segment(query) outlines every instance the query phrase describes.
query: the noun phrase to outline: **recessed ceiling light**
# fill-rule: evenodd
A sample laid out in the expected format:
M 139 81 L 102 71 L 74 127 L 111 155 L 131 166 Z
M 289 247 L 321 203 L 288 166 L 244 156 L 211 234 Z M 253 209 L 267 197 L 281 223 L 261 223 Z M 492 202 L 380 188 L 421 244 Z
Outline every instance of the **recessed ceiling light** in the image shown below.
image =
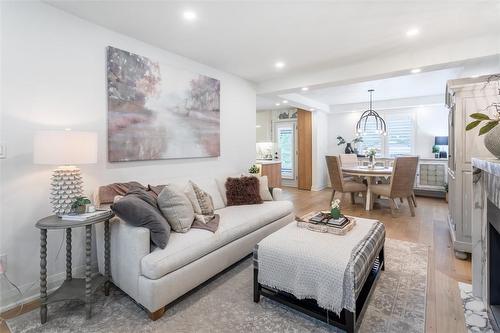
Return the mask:
M 469 77 L 473 78 L 477 78 L 481 75 L 477 74 L 476 75 L 472 75 Z
M 412 28 L 408 30 L 407 29 L 406 36 L 409 37 L 414 37 L 418 35 L 419 35 L 420 31 L 418 28 Z
M 281 69 L 285 67 L 285 63 L 281 61 L 279 61 L 275 63 L 275 67 L 278 69 Z
M 301 90 L 303 91 L 307 91 L 310 89 L 307 87 L 302 87 Z
M 282 102 L 283 104 L 287 104 L 289 102 L 287 100 L 283 100 Z
M 314 108 L 310 108 L 310 111 L 314 111 L 315 109 Z
M 261 128 L 261 125 L 256 125 L 256 128 Z
M 276 106 L 280 106 L 280 103 L 275 103 Z
M 419 68 L 415 68 L 417 69 L 412 69 L 411 72 L 413 74 L 420 73 L 421 71 L 421 69 Z
M 197 15 L 194 11 L 190 11 L 188 10 L 183 12 L 183 18 L 188 21 L 193 21 L 197 19 Z

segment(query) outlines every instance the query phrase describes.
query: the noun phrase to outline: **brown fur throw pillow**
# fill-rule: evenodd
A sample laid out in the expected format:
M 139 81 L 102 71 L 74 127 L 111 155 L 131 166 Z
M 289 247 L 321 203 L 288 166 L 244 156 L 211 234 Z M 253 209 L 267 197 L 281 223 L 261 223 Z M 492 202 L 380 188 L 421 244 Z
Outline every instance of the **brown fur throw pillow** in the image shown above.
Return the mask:
M 248 177 L 244 176 L 240 178 L 233 178 L 229 177 L 225 183 L 227 200 L 227 206 L 237 205 L 241 205 L 260 204 L 263 202 L 260 193 L 260 183 L 258 178 L 252 176 Z

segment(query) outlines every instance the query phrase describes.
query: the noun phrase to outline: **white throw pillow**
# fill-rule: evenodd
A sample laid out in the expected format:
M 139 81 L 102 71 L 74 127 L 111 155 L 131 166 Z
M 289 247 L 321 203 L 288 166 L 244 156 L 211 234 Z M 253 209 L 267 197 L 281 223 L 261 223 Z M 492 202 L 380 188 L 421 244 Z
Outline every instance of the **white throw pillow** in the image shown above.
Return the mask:
M 201 214 L 201 208 L 198 201 L 197 197 L 191 182 L 188 182 L 188 183 L 184 189 L 184 194 L 187 196 L 193 207 L 195 215 L 196 214 Z
M 267 176 L 259 176 L 261 177 L 256 176 L 259 180 L 259 192 L 262 200 L 265 201 L 273 201 L 273 198 L 269 190 L 268 181 L 268 180 Z
M 195 217 L 193 206 L 187 196 L 177 186 L 170 184 L 165 186 L 165 187 L 160 193 L 157 200 L 160 210 L 174 231 L 184 233 L 190 229 Z

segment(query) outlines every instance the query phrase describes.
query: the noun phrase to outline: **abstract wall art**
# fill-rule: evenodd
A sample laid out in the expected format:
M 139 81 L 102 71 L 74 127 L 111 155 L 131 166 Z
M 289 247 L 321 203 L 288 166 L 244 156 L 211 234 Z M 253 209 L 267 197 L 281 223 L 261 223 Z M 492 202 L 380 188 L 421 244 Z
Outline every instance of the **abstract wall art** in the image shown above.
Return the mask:
M 216 79 L 177 68 L 125 51 L 110 46 L 107 50 L 108 133 L 108 158 L 110 162 L 220 156 L 220 81 Z

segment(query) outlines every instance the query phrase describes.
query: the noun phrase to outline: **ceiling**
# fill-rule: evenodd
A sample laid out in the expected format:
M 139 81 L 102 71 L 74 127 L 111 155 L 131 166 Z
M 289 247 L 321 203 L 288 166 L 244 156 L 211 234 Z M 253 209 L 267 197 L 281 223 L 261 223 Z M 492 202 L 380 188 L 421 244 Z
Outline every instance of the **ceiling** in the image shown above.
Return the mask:
M 399 52 L 421 50 L 441 43 L 490 34 L 498 30 L 500 7 L 497 1 L 408 1 L 343 1 L 321 2 L 291 1 L 216 1 L 194 2 L 170 1 L 66 1 L 46 0 L 47 3 L 94 23 L 211 66 L 230 72 L 256 83 L 314 70 L 324 70 Z M 193 10 L 199 18 L 189 23 L 183 17 L 184 10 Z M 406 31 L 413 27 L 420 27 L 421 33 L 414 38 L 407 38 Z M 278 60 L 286 63 L 284 68 L 276 69 L 274 65 Z
M 462 70 L 461 66 L 447 69 L 408 75 L 400 76 L 377 80 L 367 81 L 345 85 L 336 86 L 316 89 L 312 88 L 308 91 L 300 92 L 301 95 L 315 101 L 329 106 L 334 105 L 368 102 L 369 96 L 368 89 L 374 89 L 373 100 L 377 101 L 398 99 L 419 97 L 437 95 L 444 95 L 446 83 L 449 79 L 458 78 Z M 282 101 L 290 95 L 277 94 L 277 95 L 257 95 L 257 110 L 280 109 L 291 105 L 295 105 L 294 101 L 290 100 L 284 105 Z M 276 103 L 281 103 L 277 107 Z
M 449 79 L 457 78 L 461 71 L 460 67 L 442 70 L 402 76 L 384 79 L 357 83 L 308 91 L 303 94 L 312 99 L 319 101 L 328 105 L 358 103 L 368 101 L 369 97 L 368 89 L 375 89 L 373 96 L 374 100 L 385 100 L 416 97 L 435 95 L 444 95 L 446 83 Z

